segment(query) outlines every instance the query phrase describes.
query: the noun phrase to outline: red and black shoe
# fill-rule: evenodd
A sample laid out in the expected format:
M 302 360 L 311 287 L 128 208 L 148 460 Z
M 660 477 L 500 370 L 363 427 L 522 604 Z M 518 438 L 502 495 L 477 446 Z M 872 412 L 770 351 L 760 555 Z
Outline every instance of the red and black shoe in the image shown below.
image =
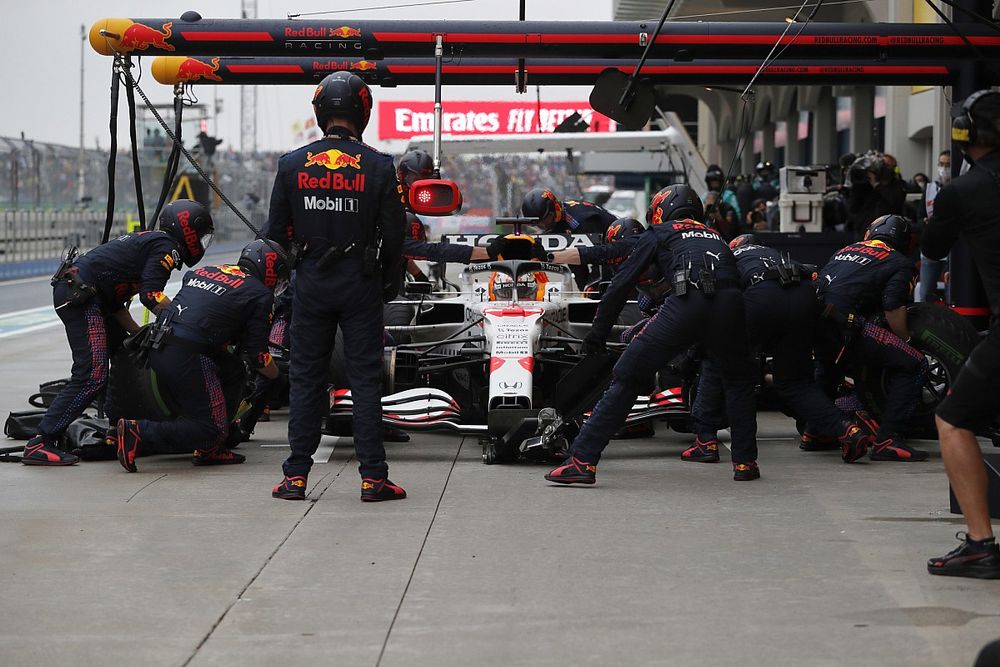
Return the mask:
M 288 500 L 304 500 L 306 491 L 307 479 L 307 475 L 289 476 L 286 475 L 281 482 L 273 488 L 272 493 L 273 498 Z
M 862 409 L 855 411 L 854 416 L 856 423 L 864 429 L 873 439 L 877 436 L 879 429 L 879 422 L 867 411 Z
M 805 451 L 822 451 L 835 450 L 840 446 L 836 437 L 814 434 L 807 431 L 803 431 L 800 436 L 799 449 Z
M 860 425 L 852 423 L 846 426 L 845 432 L 837 439 L 841 450 L 842 460 L 846 463 L 851 463 L 856 461 L 865 455 L 873 443 L 873 437 L 869 434 Z
M 688 462 L 715 463 L 720 461 L 718 440 L 713 438 L 703 441 L 696 435 L 696 440 L 694 445 L 682 452 L 681 459 Z
M 260 416 L 257 422 L 271 422 L 270 413 L 270 406 L 269 404 L 264 407 Z
M 361 485 L 361 500 L 365 502 L 376 502 L 401 499 L 407 498 L 405 490 L 394 484 L 387 478 L 378 479 L 370 478 L 363 478 Z
M 733 477 L 734 481 L 750 481 L 758 479 L 761 477 L 758 465 L 755 461 L 753 461 L 746 463 L 733 463 L 734 476 Z
M 80 458 L 73 454 L 59 450 L 55 445 L 48 441 L 43 436 L 39 435 L 32 438 L 26 443 L 21 459 L 22 464 L 34 466 L 70 466 L 79 462 Z
M 973 542 L 966 533 L 960 532 L 955 536 L 962 541 L 959 546 L 944 556 L 928 560 L 927 567 L 929 573 L 935 575 L 964 577 L 984 579 L 1000 579 L 1000 549 L 994 540 L 986 544 Z
M 197 466 L 228 465 L 245 463 L 246 457 L 237 453 L 229 449 L 218 448 L 210 450 L 195 450 L 192 459 L 192 463 Z
M 594 484 L 596 481 L 596 474 L 597 466 L 580 460 L 573 456 L 569 456 L 562 464 L 545 475 L 547 481 L 563 484 Z
M 900 435 L 895 434 L 882 441 L 875 441 L 869 454 L 869 458 L 873 461 L 894 461 L 911 462 L 926 461 L 929 456 L 928 452 L 910 447 Z
M 122 467 L 128 472 L 133 473 L 137 472 L 137 467 L 135 463 L 138 448 L 141 441 L 138 425 L 136 420 L 129 420 L 122 418 L 117 421 L 116 439 L 117 457 Z

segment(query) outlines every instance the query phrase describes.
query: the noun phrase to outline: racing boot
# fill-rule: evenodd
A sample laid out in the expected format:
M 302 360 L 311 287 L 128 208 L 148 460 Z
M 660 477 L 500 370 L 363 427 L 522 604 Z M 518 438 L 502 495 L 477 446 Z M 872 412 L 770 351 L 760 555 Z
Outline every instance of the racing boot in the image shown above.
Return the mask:
M 696 436 L 695 444 L 681 453 L 682 461 L 693 462 L 714 463 L 719 462 L 719 444 L 717 439 L 713 437 L 707 438 L 703 440 L 700 436 Z
M 841 451 L 842 458 L 845 463 L 851 463 L 856 461 L 862 457 L 869 449 L 874 441 L 873 436 L 867 433 L 866 429 L 862 428 L 859 424 L 850 423 L 846 423 L 844 433 L 837 438 Z
M 562 484 L 594 484 L 596 481 L 596 474 L 597 466 L 580 460 L 573 456 L 569 456 L 562 464 L 545 475 L 546 480 L 552 482 Z
M 928 459 L 928 452 L 911 448 L 899 434 L 894 434 L 883 440 L 875 440 L 869 453 L 869 458 L 873 461 L 896 461 L 911 462 L 924 461 Z
M 799 449 L 805 451 L 824 451 L 837 449 L 839 445 L 837 437 L 816 434 L 804 429 L 800 436 Z
M 854 411 L 854 419 L 857 424 L 867 431 L 870 436 L 874 439 L 877 435 L 879 430 L 879 423 L 867 410 L 862 409 Z
M 307 486 L 307 475 L 288 476 L 286 475 L 281 482 L 273 488 L 272 493 L 273 498 L 288 500 L 304 500 Z
M 47 441 L 42 435 L 37 435 L 29 440 L 25 445 L 21 460 L 22 464 L 34 466 L 66 466 L 73 465 L 79 462 L 80 458 L 73 454 L 59 450 L 54 443 Z
M 958 532 L 955 536 L 963 542 L 956 548 L 944 556 L 928 560 L 927 567 L 929 573 L 934 575 L 966 577 L 984 579 L 1000 579 L 1000 549 L 993 537 L 982 540 L 972 540 L 965 532 Z
M 406 498 L 406 494 L 405 490 L 394 484 L 387 478 L 378 479 L 370 478 L 363 478 L 361 486 L 361 500 L 364 502 L 378 502 L 382 501 L 402 499 Z
M 225 448 L 216 448 L 207 450 L 195 450 L 192 459 L 193 466 L 203 466 L 240 464 L 245 462 L 246 457 L 242 455 Z
M 117 423 L 116 434 L 116 440 L 117 458 L 122 467 L 128 472 L 132 473 L 137 472 L 137 467 L 135 461 L 141 440 L 137 421 L 120 418 Z
M 755 461 L 744 463 L 733 463 L 734 476 L 733 477 L 734 481 L 752 481 L 760 478 L 760 473 L 758 465 Z

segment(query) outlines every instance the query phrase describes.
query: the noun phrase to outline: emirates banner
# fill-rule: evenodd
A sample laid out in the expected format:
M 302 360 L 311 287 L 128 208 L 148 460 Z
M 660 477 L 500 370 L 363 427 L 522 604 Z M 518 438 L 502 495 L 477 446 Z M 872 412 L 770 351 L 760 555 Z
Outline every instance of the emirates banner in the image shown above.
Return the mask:
M 609 132 L 614 130 L 614 121 L 594 111 L 587 102 L 544 102 L 539 105 L 531 102 L 479 101 L 446 101 L 443 108 L 442 119 L 442 133 L 460 136 L 479 136 L 513 134 L 551 133 L 561 123 L 575 112 L 587 123 L 591 132 Z M 378 102 L 378 131 L 380 140 L 409 139 L 414 136 L 432 134 L 434 126 L 433 102 L 384 100 Z

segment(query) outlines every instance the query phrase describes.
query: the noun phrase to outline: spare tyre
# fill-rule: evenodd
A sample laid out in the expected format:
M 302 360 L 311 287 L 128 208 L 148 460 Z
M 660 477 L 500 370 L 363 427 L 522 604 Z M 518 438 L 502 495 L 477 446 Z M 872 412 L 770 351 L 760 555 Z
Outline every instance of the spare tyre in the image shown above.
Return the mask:
M 908 306 L 908 326 L 911 336 L 911 343 L 927 357 L 929 372 L 916 409 L 904 434 L 910 437 L 924 439 L 937 439 L 937 433 L 934 418 L 934 412 L 939 402 L 946 394 L 972 350 L 980 340 L 979 333 L 967 319 L 943 306 L 929 303 L 919 303 Z M 865 404 L 877 417 L 882 415 L 886 401 L 886 371 L 861 368 L 855 383 Z

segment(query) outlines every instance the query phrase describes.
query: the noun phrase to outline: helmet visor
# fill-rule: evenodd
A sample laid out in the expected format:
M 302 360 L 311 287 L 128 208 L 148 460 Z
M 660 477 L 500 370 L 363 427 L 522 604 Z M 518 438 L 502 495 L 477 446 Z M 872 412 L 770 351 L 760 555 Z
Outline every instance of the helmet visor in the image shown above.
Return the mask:
M 214 232 L 208 232 L 202 236 L 200 241 L 203 253 L 204 254 L 211 245 L 213 241 L 214 237 Z

